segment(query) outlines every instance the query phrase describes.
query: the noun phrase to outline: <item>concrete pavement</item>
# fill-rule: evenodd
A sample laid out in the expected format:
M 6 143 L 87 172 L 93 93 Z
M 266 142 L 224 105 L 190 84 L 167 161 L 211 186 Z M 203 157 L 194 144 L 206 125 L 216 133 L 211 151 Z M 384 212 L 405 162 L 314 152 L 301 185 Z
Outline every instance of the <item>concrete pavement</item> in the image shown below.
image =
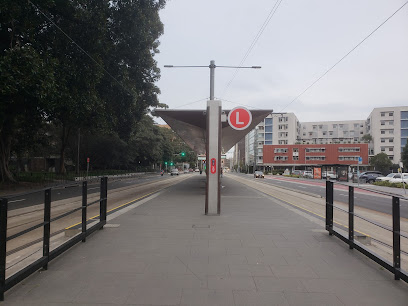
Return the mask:
M 168 188 L 145 203 L 111 219 L 105 229 L 88 238 L 86 243 L 77 245 L 49 264 L 48 271 L 38 272 L 6 293 L 4 305 L 198 305 L 408 305 L 408 285 L 402 281 L 394 281 L 394 276 L 355 250 L 349 250 L 347 245 L 326 232 L 319 221 L 295 211 L 283 203 L 227 177 L 222 178 L 222 193 L 221 216 L 204 216 L 205 175 L 191 174 L 191 178 Z

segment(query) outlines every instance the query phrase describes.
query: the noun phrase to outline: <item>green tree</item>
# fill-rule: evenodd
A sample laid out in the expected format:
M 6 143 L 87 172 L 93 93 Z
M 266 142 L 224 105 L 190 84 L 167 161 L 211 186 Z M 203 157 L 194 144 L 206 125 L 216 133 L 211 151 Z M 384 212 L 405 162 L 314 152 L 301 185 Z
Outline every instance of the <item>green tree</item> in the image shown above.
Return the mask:
M 41 52 L 35 48 L 38 33 L 46 31 L 47 25 L 35 10 L 25 0 L 2 0 L 0 4 L 0 16 L 1 20 L 0 33 L 0 81 L 1 85 L 0 94 L 0 165 L 1 181 L 15 181 L 9 169 L 9 161 L 15 147 L 19 144 L 17 151 L 21 151 L 26 147 L 33 144 L 37 130 L 41 128 L 43 122 L 47 117 L 48 102 L 55 92 L 55 62 L 47 52 Z M 45 8 L 53 5 L 53 1 L 42 1 Z
M 407 143 L 404 147 L 401 154 L 401 160 L 405 169 L 407 169 L 408 167 L 408 141 Z
M 392 166 L 392 161 L 388 158 L 387 154 L 383 153 L 379 153 L 371 158 L 370 163 L 371 165 L 375 167 L 375 169 L 383 173 L 384 175 Z
M 370 134 L 366 134 L 362 136 L 361 139 L 363 141 L 368 143 L 372 141 L 372 136 Z

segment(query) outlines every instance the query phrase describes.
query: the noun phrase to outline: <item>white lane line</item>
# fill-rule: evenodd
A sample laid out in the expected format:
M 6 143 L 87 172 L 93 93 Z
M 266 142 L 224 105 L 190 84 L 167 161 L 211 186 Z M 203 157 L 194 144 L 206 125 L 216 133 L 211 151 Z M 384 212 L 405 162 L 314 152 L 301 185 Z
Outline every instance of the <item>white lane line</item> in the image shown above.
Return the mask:
M 8 201 L 8 203 L 19 202 L 27 200 L 25 199 L 20 199 L 18 200 Z
M 302 186 L 298 186 L 301 188 L 307 189 L 306 188 L 308 187 Z
M 338 194 L 341 196 L 349 196 L 346 194 Z
M 97 189 L 101 188 L 99 187 L 95 187 L 91 188 L 88 188 L 88 190 Z

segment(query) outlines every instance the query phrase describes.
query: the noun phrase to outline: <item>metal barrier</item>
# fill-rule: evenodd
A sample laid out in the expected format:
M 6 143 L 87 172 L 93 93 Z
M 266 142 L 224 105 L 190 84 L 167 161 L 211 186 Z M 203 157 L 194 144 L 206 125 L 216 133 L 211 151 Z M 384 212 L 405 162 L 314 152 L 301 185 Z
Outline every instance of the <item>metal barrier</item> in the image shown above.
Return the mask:
M 44 221 L 40 223 L 11 236 L 7 237 L 8 198 L 4 198 L 0 199 L 0 301 L 4 301 L 4 293 L 18 283 L 33 273 L 42 268 L 47 271 L 49 262 L 73 246 L 80 241 L 85 242 L 87 236 L 99 229 L 102 229 L 106 223 L 107 207 L 107 176 L 100 179 L 100 195 L 99 199 L 87 204 L 87 181 L 82 181 L 82 204 L 81 206 L 56 217 L 51 219 L 51 194 L 52 188 L 44 189 Z M 6 279 L 6 250 L 7 242 L 34 230 L 43 227 L 43 254 L 41 258 L 32 263 L 13 275 Z M 82 210 L 81 233 L 73 237 L 50 252 L 50 228 L 51 222 L 58 220 L 79 211 Z M 87 207 L 99 202 L 100 206 L 100 214 L 98 223 L 87 229 L 86 223 L 87 221 Z
M 329 235 L 334 235 L 348 244 L 350 249 L 356 249 L 389 271 L 394 274 L 395 281 L 402 279 L 406 282 L 408 282 L 408 273 L 401 269 L 401 237 L 408 238 L 408 236 L 401 233 L 400 226 L 400 200 L 401 197 L 393 195 L 392 198 L 392 228 L 380 225 L 359 215 L 354 212 L 354 187 L 349 185 L 348 210 L 344 210 L 333 205 L 334 193 L 333 187 L 334 183 L 330 181 L 326 181 L 326 229 L 329 233 Z M 354 241 L 354 216 L 378 226 L 393 233 L 393 243 L 392 247 L 393 253 L 393 263 L 377 255 L 367 248 L 360 244 Z M 348 237 L 347 237 L 333 229 L 333 224 L 334 208 L 342 211 L 348 213 Z M 371 190 L 369 191 L 376 192 Z

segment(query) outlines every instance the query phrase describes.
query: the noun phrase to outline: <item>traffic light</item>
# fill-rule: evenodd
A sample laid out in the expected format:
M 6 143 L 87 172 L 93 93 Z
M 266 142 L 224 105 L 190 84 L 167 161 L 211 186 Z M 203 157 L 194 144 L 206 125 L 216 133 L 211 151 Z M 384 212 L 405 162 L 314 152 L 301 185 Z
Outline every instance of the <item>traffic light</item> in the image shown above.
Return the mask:
M 166 165 L 169 163 L 167 161 L 163 163 Z
M 185 152 L 181 152 L 181 156 L 185 157 L 183 156 L 185 156 Z
M 170 162 L 170 165 L 173 166 L 173 162 Z

